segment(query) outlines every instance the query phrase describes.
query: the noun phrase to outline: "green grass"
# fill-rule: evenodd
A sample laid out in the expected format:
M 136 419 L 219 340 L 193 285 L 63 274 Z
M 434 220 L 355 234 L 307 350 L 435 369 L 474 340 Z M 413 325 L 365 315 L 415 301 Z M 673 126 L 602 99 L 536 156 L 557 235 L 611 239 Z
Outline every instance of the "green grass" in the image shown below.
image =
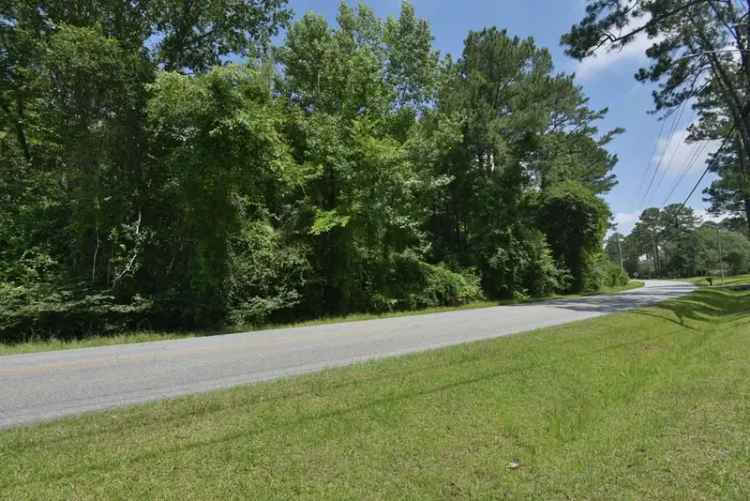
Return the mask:
M 95 347 L 113 345 L 127 344 L 193 337 L 201 334 L 188 332 L 139 331 L 114 335 L 102 336 L 93 336 L 89 338 L 74 340 L 46 339 L 37 339 L 21 343 L 14 343 L 10 344 L 0 343 L 0 356 L 50 351 Z
M 750 499 L 750 293 L 713 287 L 655 307 L 499 339 L 353 366 L 301 377 L 74 418 L 36 426 L 0 432 L 0 498 L 5 499 L 306 499 L 660 499 Z
M 49 339 L 37 339 L 22 343 L 6 344 L 0 342 L 0 356 L 7 355 L 94 347 L 168 340 L 220 334 L 225 334 L 229 332 L 249 332 L 288 327 L 298 327 L 367 320 L 392 317 L 428 314 L 442 312 L 492 307 L 502 304 L 517 304 L 521 301 L 506 301 L 500 302 L 482 301 L 455 307 L 441 307 L 429 308 L 416 311 L 404 311 L 379 314 L 356 314 L 344 316 L 324 318 L 302 322 L 282 324 L 271 324 L 259 326 L 240 326 L 228 331 L 215 332 L 199 331 L 191 332 L 157 331 L 141 331 L 104 336 L 93 336 L 82 339 L 71 340 Z M 632 281 L 627 285 L 622 287 L 608 288 L 601 290 L 596 294 L 610 294 L 638 288 L 643 286 L 643 282 Z M 576 297 L 574 296 L 552 296 L 547 298 L 531 299 L 526 302 L 531 302 L 564 297 Z
M 741 284 L 750 283 L 750 275 L 745 275 L 733 276 L 725 277 L 723 284 L 725 286 L 739 285 Z M 706 277 L 694 277 L 689 280 L 693 283 L 700 286 L 708 286 L 709 283 Z M 719 276 L 712 276 L 714 286 L 722 286 L 722 278 Z

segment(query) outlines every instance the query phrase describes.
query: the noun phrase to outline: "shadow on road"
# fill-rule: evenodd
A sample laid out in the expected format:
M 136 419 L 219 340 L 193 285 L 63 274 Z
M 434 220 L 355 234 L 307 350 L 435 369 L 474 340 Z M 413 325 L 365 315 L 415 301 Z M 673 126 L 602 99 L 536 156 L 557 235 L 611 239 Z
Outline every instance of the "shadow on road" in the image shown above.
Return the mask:
M 688 284 L 670 283 L 662 285 L 654 285 L 641 289 L 620 294 L 593 296 L 571 299 L 563 299 L 547 301 L 542 304 L 546 306 L 582 312 L 605 313 L 614 313 L 663 302 L 694 291 L 694 287 Z M 535 306 L 534 303 L 520 306 Z

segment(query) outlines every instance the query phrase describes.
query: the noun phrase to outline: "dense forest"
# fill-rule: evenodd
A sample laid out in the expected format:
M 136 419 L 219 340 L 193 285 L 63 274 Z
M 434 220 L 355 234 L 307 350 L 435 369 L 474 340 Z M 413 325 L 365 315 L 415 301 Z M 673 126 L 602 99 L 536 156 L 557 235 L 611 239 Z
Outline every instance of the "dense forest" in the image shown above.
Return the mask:
M 339 314 L 461 304 L 483 298 L 509 298 L 593 289 L 626 279 L 601 250 L 610 214 L 601 197 L 616 184 L 612 171 L 617 159 L 604 148 L 620 130 L 600 131 L 596 125 L 607 111 L 591 109 L 572 75 L 556 72 L 549 51 L 493 27 L 467 34 L 461 57 L 442 56 L 434 49 L 429 25 L 405 2 L 397 18 L 380 19 L 365 5 L 341 4 L 335 25 L 313 12 L 294 20 L 283 0 L 153 0 L 149 1 L 3 0 L 0 18 L 0 339 L 11 341 L 36 336 L 72 336 L 143 327 L 178 329 L 238 325 Z

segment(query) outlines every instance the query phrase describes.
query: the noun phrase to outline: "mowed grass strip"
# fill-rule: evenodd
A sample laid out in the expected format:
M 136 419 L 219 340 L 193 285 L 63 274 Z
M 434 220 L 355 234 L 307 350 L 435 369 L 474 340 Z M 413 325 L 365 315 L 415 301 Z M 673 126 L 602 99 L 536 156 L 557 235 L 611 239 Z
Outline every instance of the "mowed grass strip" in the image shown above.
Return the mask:
M 338 369 L 312 375 L 207 394 L 0 432 L 0 499 L 451 499 L 750 499 L 750 293 L 723 289 L 704 289 L 664 305 L 520 335 Z
M 80 339 L 34 339 L 27 342 L 9 344 L 0 342 L 0 356 L 95 347 L 171 340 L 231 333 L 250 333 L 263 330 L 291 327 L 301 327 L 357 321 L 362 321 L 404 316 L 421 315 L 444 312 L 486 308 L 509 304 L 518 304 L 525 301 L 481 301 L 453 307 L 436 307 L 410 311 L 398 311 L 379 314 L 355 314 L 284 324 L 249 325 L 237 327 L 227 330 L 210 332 L 206 331 L 185 332 L 163 331 L 141 331 L 104 335 L 93 335 Z M 607 287 L 592 295 L 605 294 L 613 294 L 643 287 L 644 282 L 632 280 L 627 285 L 616 287 Z M 580 295 L 561 295 L 544 298 L 533 298 L 524 302 L 535 302 L 549 299 L 583 297 Z
M 728 287 L 740 285 L 746 285 L 750 284 L 750 274 L 746 275 L 728 276 L 723 279 L 719 276 L 712 276 L 713 286 L 718 287 L 726 286 Z M 695 277 L 688 280 L 697 285 L 702 286 L 708 286 L 709 282 L 707 277 Z

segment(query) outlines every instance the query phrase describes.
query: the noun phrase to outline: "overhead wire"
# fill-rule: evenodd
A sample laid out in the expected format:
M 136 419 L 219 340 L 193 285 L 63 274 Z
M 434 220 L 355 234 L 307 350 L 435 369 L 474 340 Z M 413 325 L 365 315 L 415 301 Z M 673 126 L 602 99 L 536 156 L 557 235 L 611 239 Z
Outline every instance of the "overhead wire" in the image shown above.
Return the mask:
M 656 155 L 658 150 L 659 145 L 662 140 L 664 132 L 667 122 L 667 116 L 661 122 L 661 127 L 660 127 L 656 142 L 654 144 L 653 150 L 650 156 L 648 157 L 649 159 L 646 170 L 643 177 L 641 179 L 634 197 L 634 201 L 638 195 L 642 193 L 644 188 L 645 188 L 646 180 L 649 176 L 652 166 L 652 161 Z
M 684 208 L 705 177 L 710 171 L 716 162 L 718 162 L 721 153 L 732 137 L 737 126 L 733 124 L 730 130 L 723 140 L 721 144 L 711 159 L 700 177 L 691 190 L 687 197 L 681 204 L 681 208 Z
M 702 156 L 708 145 L 708 142 L 704 141 L 701 144 L 694 148 L 685 168 L 673 186 L 663 203 L 662 206 L 666 206 L 679 186 L 680 186 L 687 176 L 688 174 L 692 172 L 699 159 Z
M 656 167 L 652 181 L 649 186 L 653 188 L 653 193 L 657 192 L 666 177 L 667 169 L 665 168 L 661 170 L 661 175 L 655 186 L 653 182 L 657 175 L 662 164 L 669 165 L 669 161 L 665 162 L 667 158 L 671 161 L 675 153 L 679 148 L 678 144 L 673 147 L 674 139 L 674 135 L 676 132 L 682 119 L 684 113 L 686 101 L 683 101 L 680 106 L 672 125 L 671 131 L 669 137 L 669 141 L 662 154 Z M 648 196 L 652 193 L 650 188 L 644 195 L 643 201 L 644 203 L 651 200 Z
M 664 148 L 661 152 L 658 160 L 655 165 L 646 190 L 641 194 L 640 205 L 643 206 L 646 201 L 646 198 L 650 192 L 653 186 L 663 160 L 666 151 L 671 144 L 672 132 L 675 128 L 675 124 L 677 113 L 675 112 L 670 129 L 669 140 Z M 658 151 L 659 146 L 664 140 L 664 136 L 660 134 L 655 145 L 656 150 Z M 655 156 L 655 153 L 652 158 Z

